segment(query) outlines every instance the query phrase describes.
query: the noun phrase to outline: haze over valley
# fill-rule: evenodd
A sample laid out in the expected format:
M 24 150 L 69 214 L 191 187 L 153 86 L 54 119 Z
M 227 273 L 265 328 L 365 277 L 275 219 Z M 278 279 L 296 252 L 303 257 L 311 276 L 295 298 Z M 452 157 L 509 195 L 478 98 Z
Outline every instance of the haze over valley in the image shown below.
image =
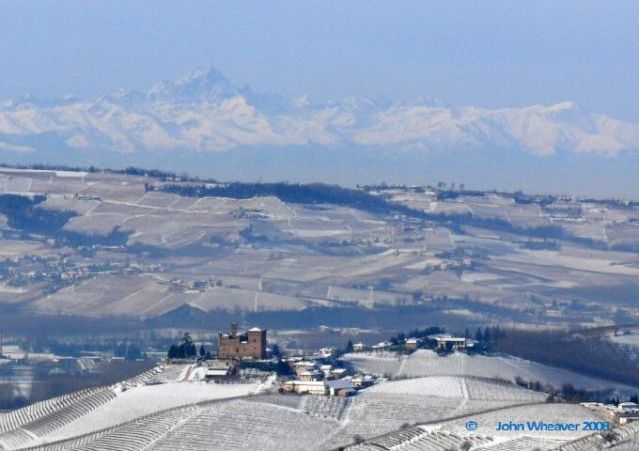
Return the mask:
M 248 87 L 237 87 L 212 66 L 205 66 L 175 81 L 157 83 L 145 92 L 123 90 L 92 99 L 37 99 L 28 96 L 0 103 L 0 159 L 12 163 L 41 163 L 123 168 L 122 163 L 185 171 L 206 177 L 232 177 L 246 181 L 322 181 L 349 185 L 380 182 L 422 184 L 439 180 L 463 181 L 484 189 L 531 189 L 546 192 L 629 197 L 638 196 L 628 163 L 636 163 L 638 157 L 639 123 L 584 111 L 574 102 L 508 108 L 448 107 L 423 101 L 401 102 L 351 97 L 339 100 L 317 101 L 305 96 L 293 98 L 255 93 Z M 587 173 L 602 183 L 595 186 L 580 177 Z

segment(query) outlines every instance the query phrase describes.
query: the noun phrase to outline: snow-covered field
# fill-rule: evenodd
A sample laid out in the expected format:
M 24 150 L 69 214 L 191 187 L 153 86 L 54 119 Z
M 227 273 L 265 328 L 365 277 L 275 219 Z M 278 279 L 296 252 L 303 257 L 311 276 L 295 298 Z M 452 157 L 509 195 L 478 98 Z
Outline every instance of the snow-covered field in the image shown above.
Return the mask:
M 324 449 L 321 444 L 335 432 L 340 424 L 334 420 L 307 415 L 300 411 L 270 404 L 236 401 L 222 403 L 202 409 L 199 413 L 170 432 L 149 449 L 160 451 L 172 451 L 180 449 L 197 450 L 277 450 Z
M 588 431 L 534 431 L 524 430 L 498 431 L 496 425 L 501 422 L 525 423 L 529 421 L 544 421 L 548 423 L 580 423 L 584 421 L 598 421 L 591 411 L 579 405 L 567 404 L 534 404 L 500 409 L 466 416 L 459 416 L 447 421 L 424 424 L 398 430 L 369 439 L 363 443 L 347 448 L 353 451 L 377 451 L 381 449 L 392 449 L 414 451 L 429 451 L 471 449 L 477 451 L 561 450 L 580 451 L 603 449 L 601 434 L 593 434 Z M 638 427 L 631 425 L 614 428 L 610 436 L 615 443 L 629 445 L 636 442 Z M 477 425 L 477 429 L 470 432 L 467 427 L 468 421 L 474 421 Z
M 368 440 L 354 449 L 390 449 L 393 445 L 408 450 L 440 450 L 442 444 L 456 449 L 469 442 L 478 450 L 521 450 L 531 446 L 549 450 L 584 433 L 516 433 L 495 431 L 496 422 L 542 420 L 549 422 L 577 422 L 596 419 L 591 411 L 579 405 L 545 403 L 545 394 L 521 388 L 504 381 L 468 376 L 431 376 L 393 380 L 362 390 L 353 398 L 286 395 L 274 392 L 252 395 L 262 389 L 275 388 L 272 377 L 263 383 L 211 384 L 196 381 L 200 372 L 197 367 L 174 365 L 148 371 L 118 386 L 93 389 L 40 403 L 12 413 L 0 415 L 0 450 L 28 449 L 42 451 L 86 450 L 157 451 L 181 450 L 186 451 L 258 449 L 263 450 L 327 450 L 349 445 L 357 441 Z M 478 430 L 469 435 L 464 424 L 471 419 L 478 423 Z M 158 383 L 162 374 L 172 382 Z M 626 430 L 626 436 L 632 438 L 634 432 Z
M 633 329 L 632 331 L 626 334 L 622 335 L 614 336 L 610 336 L 610 341 L 619 344 L 629 346 L 635 348 L 639 348 L 639 329 Z
M 516 436 L 525 435 L 546 438 L 570 439 L 590 434 L 589 432 L 579 431 L 526 431 L 522 433 L 514 431 L 499 431 L 495 429 L 498 422 L 507 422 L 511 421 L 515 423 L 531 421 L 544 421 L 548 423 L 580 423 L 584 421 L 601 421 L 592 411 L 578 404 L 537 404 L 532 405 L 501 409 L 496 411 L 471 415 L 462 418 L 428 426 L 434 428 L 461 434 L 467 433 L 466 422 L 472 419 L 477 423 L 477 428 L 474 433 L 510 439 Z
M 469 377 L 441 376 L 432 376 L 386 382 L 364 390 L 353 399 L 345 426 L 330 443 L 336 447 L 354 440 L 356 436 L 368 438 L 393 431 L 407 425 L 436 421 L 440 419 L 511 406 L 545 402 L 546 394 L 524 389 L 497 381 L 481 380 Z
M 501 379 L 512 381 L 519 377 L 526 381 L 536 381 L 558 387 L 569 383 L 576 387 L 590 390 L 611 388 L 623 393 L 633 393 L 636 389 L 625 385 L 585 376 L 566 370 L 541 364 L 512 356 L 502 355 L 493 356 L 479 355 L 469 355 L 462 353 L 456 353 L 441 357 L 431 350 L 419 350 L 409 356 L 402 357 L 385 354 L 378 356 L 373 353 L 357 353 L 347 354 L 343 358 L 349 362 L 356 368 L 365 372 L 381 375 L 414 377 L 442 375 L 463 376 L 471 376 Z
M 81 421 L 74 422 L 48 436 L 46 441 L 57 440 L 70 436 L 82 435 L 95 430 L 111 427 L 147 415 L 164 410 L 203 402 L 235 397 L 247 396 L 253 385 L 249 384 L 216 384 L 194 383 L 169 383 L 171 384 L 152 385 L 140 387 L 125 391 L 100 409 L 94 411 L 83 417 Z

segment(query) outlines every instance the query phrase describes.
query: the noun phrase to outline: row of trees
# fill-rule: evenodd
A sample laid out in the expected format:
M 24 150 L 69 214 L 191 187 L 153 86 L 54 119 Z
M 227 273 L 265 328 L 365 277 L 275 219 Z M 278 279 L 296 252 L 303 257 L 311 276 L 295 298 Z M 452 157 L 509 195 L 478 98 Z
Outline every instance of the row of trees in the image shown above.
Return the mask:
M 489 350 L 496 352 L 501 352 L 553 366 L 568 369 L 586 375 L 630 385 L 639 385 L 639 361 L 630 354 L 622 347 L 610 341 L 604 336 L 589 336 L 585 333 L 570 333 L 563 331 L 532 331 L 511 329 L 504 333 L 493 334 L 493 330 L 489 332 Z
M 52 338 L 40 333 L 18 340 L 16 343 L 28 353 L 41 353 L 50 352 L 59 356 L 74 357 L 80 357 L 85 353 L 97 352 L 104 353 L 112 353 L 116 357 L 121 357 L 131 361 L 147 358 L 142 348 L 146 345 L 141 341 L 132 342 L 127 340 L 125 341 L 115 338 L 101 338 L 98 340 L 78 340 L 60 339 Z
M 492 345 L 503 339 L 505 337 L 505 333 L 497 324 L 492 326 L 488 326 L 483 329 L 477 328 L 473 338 L 482 345 L 485 350 L 490 350 L 491 345 Z M 465 335 L 466 338 L 471 338 L 470 333 L 468 328 L 466 328 Z
M 200 345 L 199 352 L 189 333 L 185 332 L 179 344 L 172 344 L 169 349 L 167 355 L 169 359 L 194 359 L 198 358 L 208 360 L 212 358 L 210 352 L 205 349 L 204 345 Z

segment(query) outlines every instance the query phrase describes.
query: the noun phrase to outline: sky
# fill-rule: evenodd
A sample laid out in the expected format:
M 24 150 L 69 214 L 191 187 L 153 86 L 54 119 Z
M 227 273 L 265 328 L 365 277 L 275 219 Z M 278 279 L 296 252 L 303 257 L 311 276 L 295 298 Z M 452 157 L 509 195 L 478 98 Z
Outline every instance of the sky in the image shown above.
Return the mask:
M 538 0 L 532 1 L 342 1 L 179 1 L 150 0 L 130 1 L 42 0 L 35 2 L 0 0 L 0 99 L 16 98 L 28 93 L 38 97 L 59 97 L 71 94 L 81 97 L 95 97 L 121 88 L 146 90 L 158 81 L 175 79 L 199 66 L 213 64 L 236 85 L 249 84 L 255 91 L 295 97 L 306 94 L 319 99 L 353 96 L 405 101 L 421 97 L 449 106 L 473 105 L 492 108 L 575 101 L 586 111 L 599 112 L 628 120 L 639 120 L 639 26 L 639 1 Z

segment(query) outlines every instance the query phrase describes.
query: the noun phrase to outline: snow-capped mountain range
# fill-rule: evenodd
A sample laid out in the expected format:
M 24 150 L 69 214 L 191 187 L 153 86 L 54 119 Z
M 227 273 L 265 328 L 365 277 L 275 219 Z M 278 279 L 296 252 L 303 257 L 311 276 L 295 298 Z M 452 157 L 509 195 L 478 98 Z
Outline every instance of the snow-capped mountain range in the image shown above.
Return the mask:
M 89 100 L 65 99 L 45 102 L 27 98 L 3 101 L 0 105 L 0 153 L 45 152 L 52 140 L 70 152 L 86 150 L 125 153 L 182 150 L 205 152 L 219 152 L 242 148 L 281 148 L 307 146 L 362 149 L 413 150 L 432 152 L 492 149 L 520 151 L 536 155 L 549 155 L 561 152 L 610 155 L 639 150 L 639 123 L 625 122 L 605 115 L 585 113 L 573 102 L 515 108 L 488 109 L 473 107 L 449 108 L 421 103 L 395 104 L 352 98 L 327 102 L 315 102 L 306 97 L 291 100 L 259 95 L 249 89 L 235 86 L 214 68 L 206 66 L 177 81 L 159 83 L 146 92 L 124 91 Z

